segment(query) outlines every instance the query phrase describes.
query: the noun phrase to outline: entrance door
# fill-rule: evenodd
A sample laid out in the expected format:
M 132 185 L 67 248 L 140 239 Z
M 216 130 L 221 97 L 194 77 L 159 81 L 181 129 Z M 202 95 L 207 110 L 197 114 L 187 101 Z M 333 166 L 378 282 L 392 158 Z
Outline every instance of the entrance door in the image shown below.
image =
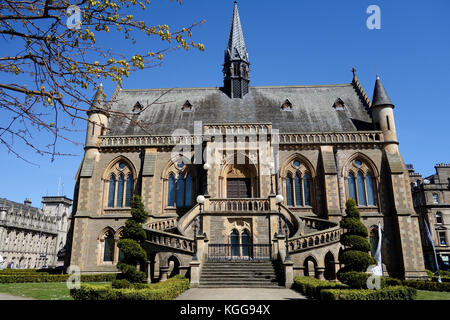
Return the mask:
M 250 178 L 228 178 L 227 181 L 227 198 L 251 198 L 251 182 Z

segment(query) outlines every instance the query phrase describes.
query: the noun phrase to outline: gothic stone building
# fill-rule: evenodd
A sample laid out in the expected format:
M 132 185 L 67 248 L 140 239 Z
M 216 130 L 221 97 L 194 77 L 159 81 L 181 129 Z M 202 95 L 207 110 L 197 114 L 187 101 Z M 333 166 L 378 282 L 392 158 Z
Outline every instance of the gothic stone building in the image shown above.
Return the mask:
M 414 210 L 410 191 L 408 171 L 399 152 L 393 106 L 378 76 L 371 102 L 360 83 L 354 69 L 352 82 L 343 84 L 258 87 L 250 86 L 250 65 L 238 11 L 235 3 L 223 69 L 224 87 L 157 89 L 125 89 L 118 86 L 108 102 L 100 86 L 89 111 L 84 158 L 77 174 L 71 238 L 71 255 L 66 263 L 79 266 L 83 272 L 114 272 L 121 255 L 117 247 L 125 221 L 130 215 L 130 199 L 133 194 L 140 194 L 151 217 L 144 227 L 147 233 L 146 248 L 149 258 L 148 271 L 152 278 L 164 279 L 172 273 L 190 271 L 192 284 L 205 278 L 201 271 L 213 262 L 236 260 L 256 261 L 265 260 L 279 261 L 284 267 L 286 278 L 306 274 L 333 279 L 340 266 L 338 259 L 342 231 L 338 224 L 345 212 L 345 203 L 348 198 L 356 199 L 363 223 L 371 230 L 372 242 L 376 245 L 377 226 L 380 222 L 384 233 L 382 254 L 385 275 L 419 279 L 425 276 L 425 271 L 417 216 Z M 197 195 L 205 195 L 204 203 L 197 203 Z M 288 233 L 286 252 L 285 225 Z M 150 125 L 150 131 L 140 124 Z
M 438 262 L 441 269 L 450 270 L 450 244 L 449 240 L 450 218 L 450 164 L 435 164 L 435 171 L 436 173 L 425 178 L 420 174 L 415 172 L 412 165 L 409 166 L 411 185 L 411 190 L 415 209 L 419 217 L 419 223 L 426 268 L 430 270 L 436 270 L 436 263 L 432 246 L 428 239 L 425 223 L 428 225 L 435 248 Z
M 44 266 L 55 266 L 64 264 L 62 255 L 66 242 L 68 222 L 72 200 L 64 196 L 47 196 L 42 198 L 43 209 L 31 207 L 31 201 L 27 198 L 23 204 L 4 199 L 0 199 L 0 255 L 4 259 L 2 268 L 40 268 Z

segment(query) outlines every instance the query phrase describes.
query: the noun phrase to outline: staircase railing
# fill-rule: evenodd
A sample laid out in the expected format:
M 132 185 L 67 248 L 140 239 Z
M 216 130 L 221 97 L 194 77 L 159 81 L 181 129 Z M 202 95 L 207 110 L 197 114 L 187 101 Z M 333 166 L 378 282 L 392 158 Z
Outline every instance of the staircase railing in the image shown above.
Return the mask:
M 168 247 L 189 253 L 193 254 L 194 250 L 194 240 L 190 238 L 183 236 L 167 232 L 162 231 L 158 231 L 147 228 L 149 227 L 144 226 L 147 236 L 146 242 L 155 245 L 163 246 Z
M 154 220 L 144 225 L 150 229 L 154 230 L 161 231 L 177 227 L 178 218 L 176 217 L 172 217 L 174 218 L 166 218 Z
M 295 237 L 288 239 L 289 253 L 298 252 L 308 250 L 312 248 L 332 244 L 340 241 L 342 230 L 338 225 L 329 229 L 319 231 L 305 235 Z

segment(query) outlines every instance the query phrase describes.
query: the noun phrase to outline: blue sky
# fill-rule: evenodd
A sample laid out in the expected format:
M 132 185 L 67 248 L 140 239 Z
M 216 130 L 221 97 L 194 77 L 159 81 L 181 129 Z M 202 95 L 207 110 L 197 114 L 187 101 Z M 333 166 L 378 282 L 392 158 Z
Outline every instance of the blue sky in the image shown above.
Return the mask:
M 359 79 L 368 95 L 372 97 L 376 73 L 380 74 L 383 83 L 395 107 L 394 111 L 401 153 L 406 163 L 413 163 L 417 171 L 425 175 L 433 174 L 435 163 L 450 162 L 450 148 L 448 127 L 450 115 L 450 101 L 448 97 L 450 82 L 450 0 L 418 1 L 402 1 L 356 0 L 338 1 L 326 0 L 308 1 L 288 0 L 280 1 L 258 0 L 243 0 L 238 3 L 251 65 L 251 85 L 257 86 L 272 85 L 299 85 L 349 83 L 352 78 L 351 68 L 355 66 Z M 175 52 L 168 55 L 162 66 L 137 72 L 123 82 L 123 88 L 209 87 L 222 85 L 221 65 L 227 41 L 234 0 L 183 0 L 182 6 L 170 0 L 152 1 L 146 13 L 134 12 L 150 24 L 168 24 L 174 29 L 205 19 L 206 23 L 194 29 L 193 39 L 205 45 L 206 51 Z M 56 195 L 60 176 L 63 184 L 63 193 L 72 198 L 76 172 L 82 159 L 83 147 L 59 141 L 59 151 L 79 154 L 74 157 L 61 157 L 52 162 L 47 158 L 35 155 L 23 146 L 16 144 L 18 151 L 27 154 L 28 158 L 40 166 L 30 165 L 8 153 L 4 147 L 0 145 L 0 163 L 3 169 L 0 187 L 0 197 L 21 202 L 27 197 L 31 198 L 33 205 L 39 207 L 42 195 Z M 126 44 L 111 33 L 97 42 L 125 53 L 146 52 L 160 46 L 160 42 L 139 36 L 137 45 Z M 374 4 L 381 8 L 381 30 L 370 30 L 366 27 L 367 7 Z M 116 84 L 111 82 L 104 82 L 105 91 L 110 98 Z M 84 143 L 84 132 L 74 136 L 79 142 Z M 86 124 L 78 121 L 76 128 L 84 131 Z M 35 139 L 46 139 L 38 134 Z

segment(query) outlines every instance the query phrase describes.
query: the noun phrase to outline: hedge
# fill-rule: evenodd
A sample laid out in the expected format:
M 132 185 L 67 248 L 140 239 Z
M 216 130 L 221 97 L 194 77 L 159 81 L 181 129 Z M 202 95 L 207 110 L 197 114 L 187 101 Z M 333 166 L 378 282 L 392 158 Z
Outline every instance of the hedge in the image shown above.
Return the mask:
M 352 288 L 357 289 L 367 289 L 367 280 L 373 274 L 363 272 L 349 271 L 351 272 L 346 272 L 339 275 L 340 276 L 340 280 L 348 285 Z M 389 277 L 381 276 L 380 281 L 381 289 L 389 286 L 398 286 L 402 285 L 402 281 L 398 279 Z
M 410 280 L 406 280 L 402 281 L 403 285 L 414 288 L 419 290 L 436 291 L 443 291 L 450 292 L 450 283 L 448 282 L 442 282 L 442 283 L 431 281 Z
M 0 283 L 18 283 L 41 282 L 65 282 L 72 275 L 66 274 L 57 275 L 53 275 L 38 273 L 40 274 L 28 273 L 20 273 L 18 274 L 7 274 L 9 275 L 0 274 Z M 111 274 L 86 274 L 79 277 L 82 282 L 109 282 L 115 279 L 117 275 L 115 272 Z
M 332 282 L 324 280 L 320 280 L 312 277 L 300 276 L 294 277 L 294 283 L 293 287 L 298 290 L 303 294 L 307 296 L 312 298 L 319 299 L 321 290 L 325 289 L 329 289 L 348 288 L 348 286 L 340 283 Z
M 413 300 L 417 294 L 417 290 L 413 288 L 404 286 L 393 286 L 377 290 L 363 289 L 325 289 L 320 292 L 320 299 L 323 300 Z
M 177 276 L 160 283 L 144 285 L 146 284 L 136 284 L 134 288 L 116 289 L 109 285 L 96 286 L 94 285 L 82 284 L 80 289 L 71 289 L 70 293 L 74 300 L 171 300 L 177 297 L 182 293 L 189 288 L 189 281 L 186 277 Z

